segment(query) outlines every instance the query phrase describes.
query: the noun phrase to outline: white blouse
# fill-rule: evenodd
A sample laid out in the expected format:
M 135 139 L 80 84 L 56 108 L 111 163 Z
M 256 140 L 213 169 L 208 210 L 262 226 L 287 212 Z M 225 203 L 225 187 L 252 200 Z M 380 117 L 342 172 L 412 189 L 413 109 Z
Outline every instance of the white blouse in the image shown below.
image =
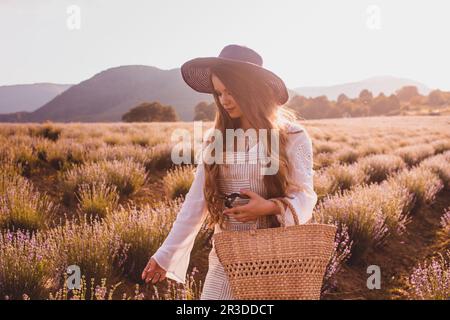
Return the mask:
M 190 255 L 197 235 L 206 219 L 208 213 L 203 191 L 205 179 L 204 164 L 199 162 L 196 169 L 194 179 L 189 191 L 186 195 L 185 199 L 170 231 L 167 237 L 163 243 L 153 256 L 156 261 L 166 272 L 166 277 L 181 283 L 185 284 L 186 275 L 190 259 Z M 312 141 L 304 127 L 296 123 L 288 123 L 289 140 L 287 147 L 287 153 L 288 161 L 293 164 L 293 170 L 294 180 L 299 181 L 305 190 L 289 194 L 292 198 L 287 198 L 296 210 L 300 224 L 306 223 L 312 216 L 313 209 L 316 204 L 318 199 L 313 187 L 313 156 Z M 289 207 L 286 211 L 286 225 L 294 225 L 294 220 Z M 280 221 L 281 216 L 277 214 L 276 218 Z M 294 133 L 300 130 L 304 130 L 302 132 Z

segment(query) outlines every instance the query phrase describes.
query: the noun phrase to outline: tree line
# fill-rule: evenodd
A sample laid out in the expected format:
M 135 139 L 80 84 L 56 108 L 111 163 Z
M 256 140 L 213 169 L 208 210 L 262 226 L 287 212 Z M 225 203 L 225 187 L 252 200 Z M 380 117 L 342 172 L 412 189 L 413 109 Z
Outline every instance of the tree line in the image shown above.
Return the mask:
M 439 108 L 450 104 L 450 92 L 446 92 L 439 90 L 433 90 L 427 95 L 421 95 L 416 86 L 405 86 L 388 96 L 382 93 L 375 97 L 368 89 L 362 90 L 357 98 L 349 98 L 344 94 L 340 94 L 336 100 L 330 100 L 324 95 L 316 97 L 305 97 L 301 95 L 294 95 L 286 105 L 303 118 L 308 119 L 314 119 L 348 117 L 358 117 L 388 115 L 399 115 L 404 111 L 423 106 Z M 174 108 L 169 105 L 163 105 L 156 101 L 152 102 L 144 102 L 133 108 L 122 116 L 122 120 L 126 122 L 167 122 L 178 121 L 179 118 Z M 216 113 L 216 107 L 215 103 L 200 102 L 195 107 L 193 121 L 214 121 Z
M 357 98 L 349 98 L 344 94 L 340 94 L 336 101 L 330 100 L 325 95 L 312 98 L 308 98 L 300 95 L 296 95 L 288 102 L 287 106 L 294 110 L 302 117 L 306 119 L 336 118 L 343 117 L 355 117 L 376 116 L 385 115 L 389 116 L 394 115 L 399 115 L 408 110 L 419 107 L 434 107 L 438 108 L 450 104 L 450 92 L 445 92 L 438 90 L 433 90 L 427 95 L 421 95 L 416 86 L 405 86 L 388 96 L 382 93 L 375 97 L 372 92 L 366 89 L 362 90 Z

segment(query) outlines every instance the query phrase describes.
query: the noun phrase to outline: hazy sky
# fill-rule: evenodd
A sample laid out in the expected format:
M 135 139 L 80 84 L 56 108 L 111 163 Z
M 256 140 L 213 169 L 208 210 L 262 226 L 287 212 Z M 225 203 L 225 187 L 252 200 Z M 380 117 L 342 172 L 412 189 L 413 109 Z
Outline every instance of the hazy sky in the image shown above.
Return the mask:
M 358 80 L 379 75 L 390 75 L 414 79 L 434 88 L 450 90 L 450 1 L 440 0 L 413 1 L 409 0 L 346 0 L 312 1 L 290 0 L 128 0 L 0 0 L 0 85 L 41 82 L 78 83 L 105 69 L 121 65 L 139 64 L 156 66 L 163 69 L 179 68 L 183 62 L 198 56 L 217 56 L 225 45 L 235 43 L 251 47 L 262 55 L 265 66 L 280 75 L 289 87 L 316 85 L 330 85 Z M 79 20 L 76 12 L 66 10 L 73 5 L 80 9 Z M 67 25 L 76 26 L 80 20 L 80 29 L 70 29 Z

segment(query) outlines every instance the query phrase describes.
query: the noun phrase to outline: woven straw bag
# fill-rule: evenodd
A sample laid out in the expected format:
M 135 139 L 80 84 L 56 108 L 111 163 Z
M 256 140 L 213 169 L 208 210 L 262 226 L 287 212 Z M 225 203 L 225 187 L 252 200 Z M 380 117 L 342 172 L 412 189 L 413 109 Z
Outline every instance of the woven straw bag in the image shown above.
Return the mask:
M 286 199 L 278 198 L 273 201 L 279 205 L 282 212 L 282 218 L 281 227 L 262 229 L 256 229 L 256 222 L 252 229 L 243 231 L 223 231 L 213 235 L 216 253 L 227 274 L 234 299 L 247 300 L 282 299 L 286 300 L 309 299 L 320 299 L 321 288 L 325 271 L 333 250 L 336 230 L 335 225 L 315 224 L 300 224 L 294 207 Z M 285 226 L 285 210 L 281 202 L 290 207 L 296 225 L 292 226 Z

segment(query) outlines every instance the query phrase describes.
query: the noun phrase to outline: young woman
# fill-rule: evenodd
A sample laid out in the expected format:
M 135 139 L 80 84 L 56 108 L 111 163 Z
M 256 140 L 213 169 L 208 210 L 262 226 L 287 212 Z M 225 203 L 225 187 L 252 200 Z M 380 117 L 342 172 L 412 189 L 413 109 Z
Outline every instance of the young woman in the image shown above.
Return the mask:
M 197 167 L 194 180 L 169 234 L 162 245 L 150 259 L 141 276 L 147 282 L 157 283 L 167 277 L 180 283 L 184 283 L 194 241 L 203 223 L 207 220 L 217 233 L 226 230 L 248 230 L 256 223 L 257 228 L 268 228 L 281 225 L 280 208 L 270 199 L 284 197 L 291 202 L 297 213 L 300 223 L 305 223 L 311 218 L 313 209 L 317 201 L 317 196 L 313 187 L 313 160 L 311 139 L 303 126 L 295 122 L 295 117 L 282 106 L 288 101 L 288 92 L 282 80 L 272 72 L 262 67 L 262 57 L 250 48 L 237 45 L 229 45 L 222 49 L 219 57 L 196 58 L 183 64 L 181 70 L 184 81 L 196 91 L 213 94 L 218 110 L 215 121 L 214 128 L 222 133 L 224 151 L 226 144 L 226 129 L 255 130 L 270 135 L 271 130 L 278 130 L 278 148 L 274 148 L 270 136 L 263 139 L 258 138 L 256 144 L 245 143 L 243 149 L 234 148 L 232 152 L 224 152 L 225 156 L 224 161 L 219 163 L 200 162 Z M 204 284 L 201 299 L 234 299 L 223 267 L 217 257 L 214 244 L 209 255 L 209 267 Z M 268 166 L 266 162 L 259 161 L 260 150 L 264 150 L 269 157 L 278 164 L 276 174 L 261 174 L 261 170 Z M 241 194 L 227 209 L 224 198 L 233 193 Z M 294 221 L 289 208 L 286 208 L 285 225 L 293 225 Z M 204 148 L 212 145 L 212 138 L 204 143 Z

